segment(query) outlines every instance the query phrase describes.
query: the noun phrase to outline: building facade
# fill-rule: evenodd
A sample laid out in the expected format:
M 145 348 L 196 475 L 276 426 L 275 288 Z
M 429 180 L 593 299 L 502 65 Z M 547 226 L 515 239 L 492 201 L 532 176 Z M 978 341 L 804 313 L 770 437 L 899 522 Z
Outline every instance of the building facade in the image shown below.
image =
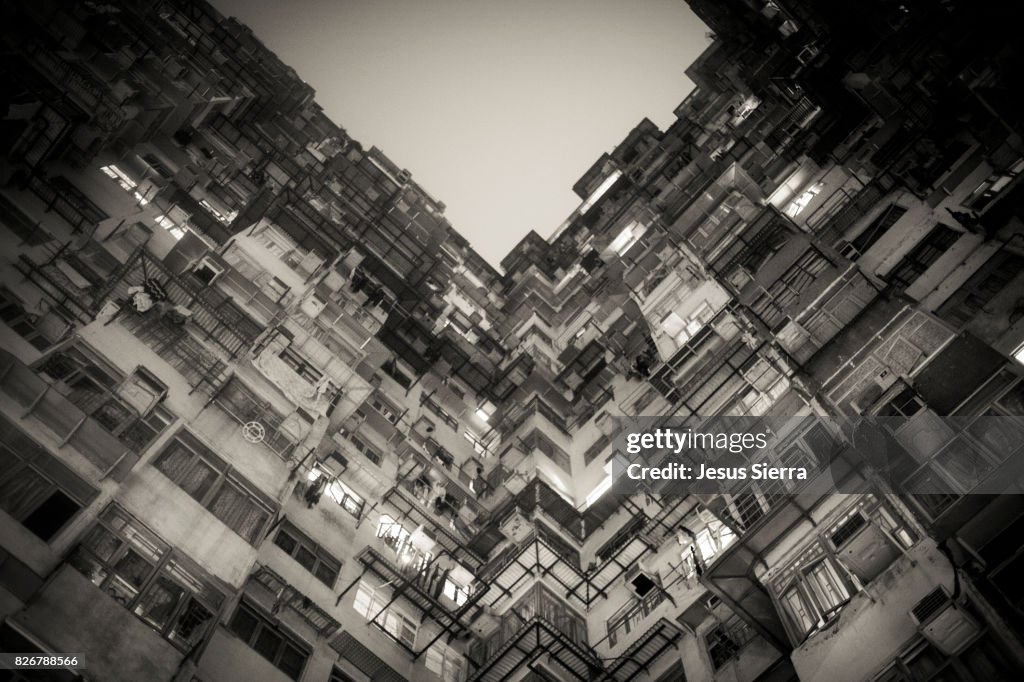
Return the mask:
M 74 4 L 44 1 L 3 6 L 0 340 L 0 647 L 4 652 L 79 652 L 88 665 L 51 679 L 216 681 L 821 680 L 1015 680 L 1024 668 L 1021 474 L 1014 463 L 1024 442 L 1023 124 L 1009 89 L 1022 62 L 1011 8 L 950 2 L 688 1 L 716 37 L 687 73 L 695 85 L 665 131 L 645 119 L 575 182 L 581 204 L 547 240 L 532 231 L 493 269 L 444 218 L 445 207 L 377 148 L 367 149 L 324 115 L 311 89 L 241 24 L 197 0 Z M 818 459 L 855 495 L 832 492 L 818 480 L 747 482 L 716 494 L 672 495 L 656 484 L 629 496 L 612 491 L 617 423 L 644 415 L 691 419 L 799 417 L 800 428 L 777 432 L 759 458 L 783 465 Z M 901 456 L 893 488 L 856 454 L 879 445 Z M 898 417 L 898 428 L 844 430 L 842 423 L 886 424 Z

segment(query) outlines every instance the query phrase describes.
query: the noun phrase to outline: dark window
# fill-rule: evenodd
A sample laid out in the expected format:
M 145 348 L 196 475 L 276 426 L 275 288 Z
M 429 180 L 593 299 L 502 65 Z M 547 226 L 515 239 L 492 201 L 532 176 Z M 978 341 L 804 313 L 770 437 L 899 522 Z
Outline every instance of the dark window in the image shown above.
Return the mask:
M 954 325 L 963 326 L 982 310 L 989 302 L 1009 287 L 1024 271 L 1024 257 L 1004 250 L 993 256 L 945 303 L 938 310 L 939 315 L 948 318 Z
M 36 326 L 37 316 L 28 314 L 18 301 L 5 289 L 0 286 L 0 318 L 13 330 L 36 348 L 44 351 L 51 343 Z
M 30 531 L 45 541 L 49 541 L 83 508 L 95 498 L 96 492 L 86 482 L 7 421 L 0 417 L 0 507 Z
M 95 525 L 85 536 L 69 562 L 97 586 L 179 648 L 187 651 L 201 641 L 212 625 L 225 598 L 205 571 L 172 548 L 158 536 L 118 506 L 112 504 L 103 513 Z
M 893 285 L 902 289 L 908 287 L 941 257 L 960 237 L 960 233 L 946 226 L 939 224 L 929 232 L 927 236 L 910 251 L 889 274 L 888 278 Z
M 299 639 L 287 633 L 269 618 L 243 600 L 238 606 L 229 624 L 229 629 L 252 648 L 292 679 L 298 680 L 310 655 L 309 647 Z
M 257 492 L 256 488 L 190 434 L 183 432 L 174 437 L 153 461 L 154 467 L 169 478 L 221 521 L 251 544 L 256 544 L 272 515 L 273 506 L 269 499 Z
M 302 533 L 289 522 L 285 520 L 274 538 L 274 544 L 288 554 L 307 570 L 313 574 L 322 582 L 329 587 L 333 587 L 340 570 L 341 562 L 336 559 Z
M 840 246 L 841 253 L 851 259 L 856 259 L 874 245 L 906 212 L 905 208 L 895 205 L 891 205 L 878 216 L 871 224 L 844 247 Z
M 723 625 L 719 625 L 705 634 L 705 640 L 710 658 L 714 669 L 717 670 L 738 654 L 739 646 L 726 630 Z

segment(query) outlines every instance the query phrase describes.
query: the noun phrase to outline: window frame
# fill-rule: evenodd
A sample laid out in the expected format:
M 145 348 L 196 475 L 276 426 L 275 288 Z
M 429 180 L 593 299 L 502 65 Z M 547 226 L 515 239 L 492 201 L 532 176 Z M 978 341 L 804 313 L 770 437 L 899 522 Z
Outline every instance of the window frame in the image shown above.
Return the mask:
M 168 388 L 149 370 L 142 365 L 136 366 L 132 372 L 125 374 L 86 348 L 75 345 L 51 354 L 34 367 L 35 371 L 48 377 L 55 383 L 59 382 L 65 389 L 58 392 L 122 443 L 137 453 L 145 452 L 177 419 L 176 415 L 162 404 Z M 157 389 L 153 403 L 146 411 L 140 412 L 120 394 L 121 390 L 135 381 L 137 377 Z M 116 425 L 111 426 L 102 411 L 113 406 L 124 414 Z M 130 436 L 140 428 L 146 428 L 153 433 L 144 442 L 135 440 Z M 76 390 L 81 391 L 85 386 L 95 394 L 91 397 L 76 394 Z
M 76 473 L 5 418 L 0 417 L 0 452 L 9 454 L 13 465 L 0 468 L 0 488 L 4 489 L 27 471 L 45 483 L 49 489 L 45 496 L 34 500 L 30 510 L 0 505 L 0 510 L 7 514 L 26 530 L 48 544 L 59 538 L 79 516 L 96 498 L 98 491 Z M 24 524 L 58 493 L 78 505 L 78 509 L 70 514 L 49 536 L 45 538 Z
M 287 519 L 284 519 L 278 528 L 272 540 L 273 544 L 289 556 L 326 586 L 332 589 L 337 581 L 343 563 L 328 552 L 321 546 L 312 540 Z M 299 549 L 304 549 L 313 556 L 314 562 L 312 567 L 306 567 L 298 558 Z M 295 542 L 290 551 L 278 542 L 282 535 L 287 535 Z M 326 565 L 332 572 L 332 577 L 328 580 L 317 570 Z
M 360 580 L 352 604 L 352 608 L 365 619 L 381 630 L 398 643 L 410 650 L 414 647 L 419 627 L 418 623 L 403 610 L 392 603 L 391 597 L 385 597 L 381 587 L 374 587 L 364 580 Z M 365 602 L 362 606 L 359 602 Z
M 302 678 L 313 652 L 313 648 L 301 638 L 285 629 L 277 619 L 267 614 L 251 600 L 243 597 L 238 603 L 226 625 L 226 629 L 255 652 L 291 679 L 298 680 Z M 281 657 L 286 653 L 288 646 L 305 656 L 300 668 L 294 676 L 280 666 Z M 260 637 L 266 630 L 281 639 L 273 656 L 269 657 L 256 646 Z M 247 637 L 239 631 L 237 623 L 239 615 L 243 613 L 256 621 L 252 631 Z
M 261 541 L 277 510 L 277 506 L 256 487 L 187 430 L 181 430 L 165 443 L 158 453 L 150 461 L 151 466 L 171 481 L 205 509 L 215 518 L 242 538 L 250 545 L 257 546 Z M 264 520 L 252 529 L 249 538 L 224 520 L 212 509 L 218 501 L 222 493 L 228 486 L 247 497 L 250 503 L 264 513 Z M 206 487 L 197 497 L 193 492 L 182 486 L 181 482 L 189 479 L 197 469 L 197 464 L 200 460 L 207 467 L 214 471 L 214 478 L 205 483 Z M 188 462 L 173 475 L 161 468 L 161 464 L 170 458 L 171 449 L 176 443 L 187 452 Z
M 212 633 L 228 597 L 205 570 L 116 503 L 109 504 L 82 537 L 68 561 L 91 582 L 178 649 L 184 651 L 189 651 L 203 641 Z M 181 590 L 177 603 L 167 615 L 166 621 L 159 625 L 138 609 L 162 579 L 169 581 Z M 209 614 L 204 627 L 195 639 L 175 639 L 171 637 L 194 601 Z M 136 586 L 124 577 L 131 564 L 125 561 L 133 553 L 148 569 Z M 118 581 L 135 593 L 124 599 L 111 592 L 112 586 Z M 98 542 L 103 539 L 117 541 L 106 558 L 102 554 Z M 204 587 L 203 592 L 199 591 L 184 578 L 169 569 L 173 567 Z M 150 558 L 140 552 L 142 539 L 148 543 L 152 552 Z M 104 572 L 98 583 L 97 575 L 86 572 Z

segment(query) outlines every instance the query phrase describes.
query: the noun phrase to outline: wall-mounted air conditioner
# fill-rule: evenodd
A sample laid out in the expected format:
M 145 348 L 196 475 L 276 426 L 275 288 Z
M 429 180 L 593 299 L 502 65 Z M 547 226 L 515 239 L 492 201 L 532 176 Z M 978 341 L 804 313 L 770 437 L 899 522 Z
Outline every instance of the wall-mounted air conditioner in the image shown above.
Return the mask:
M 981 630 L 975 618 L 954 603 L 941 585 L 921 599 L 909 612 L 919 631 L 925 638 L 947 655 L 954 655 L 960 652 Z
M 533 529 L 533 525 L 529 519 L 523 514 L 517 510 L 501 522 L 500 529 L 503 534 L 513 542 L 518 543 L 525 539 Z
M 324 309 L 327 303 L 315 295 L 312 294 L 303 299 L 300 305 L 301 311 L 310 318 L 316 318 Z
M 855 513 L 832 531 L 829 538 L 835 548 L 837 554 L 846 567 L 864 583 L 870 582 L 890 566 L 899 555 L 899 550 L 878 526 L 869 522 L 861 513 Z

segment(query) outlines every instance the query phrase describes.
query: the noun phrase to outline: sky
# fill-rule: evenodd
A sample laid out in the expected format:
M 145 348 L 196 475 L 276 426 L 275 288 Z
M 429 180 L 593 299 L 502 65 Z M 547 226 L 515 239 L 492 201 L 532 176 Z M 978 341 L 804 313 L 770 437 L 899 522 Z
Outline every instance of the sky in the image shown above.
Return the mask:
M 257 36 L 317 92 L 317 100 L 328 116 L 366 147 L 377 146 L 446 207 L 445 215 L 483 257 L 495 266 L 529 230 L 548 237 L 581 201 L 570 188 L 601 154 L 612 149 L 645 115 L 663 129 L 673 121 L 672 112 L 693 87 L 683 71 L 707 45 L 706 28 L 680 0 L 212 0 L 218 10 L 249 25 Z

